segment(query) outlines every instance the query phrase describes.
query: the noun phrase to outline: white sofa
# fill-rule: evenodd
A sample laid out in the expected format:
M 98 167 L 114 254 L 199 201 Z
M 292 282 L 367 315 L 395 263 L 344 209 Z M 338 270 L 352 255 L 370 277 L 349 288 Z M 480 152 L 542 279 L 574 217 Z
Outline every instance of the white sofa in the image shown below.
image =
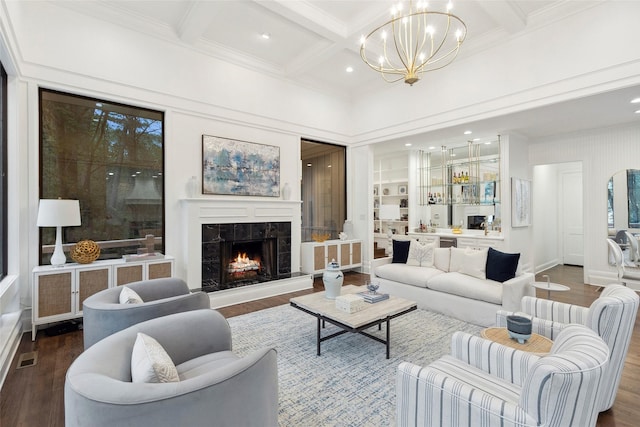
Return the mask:
M 371 279 L 381 284 L 379 291 L 415 301 L 420 308 L 438 312 L 471 323 L 483 326 L 491 326 L 495 324 L 497 310 L 518 311 L 523 296 L 535 296 L 535 289 L 532 285 L 534 278 L 533 273 L 514 272 L 515 276 L 503 282 L 486 278 L 488 259 L 494 261 L 491 270 L 495 271 L 495 263 L 502 256 L 511 256 L 513 261 L 514 254 L 505 254 L 491 249 L 492 256 L 487 249 L 481 250 L 454 248 L 437 248 L 411 241 L 412 250 L 406 263 L 392 261 L 392 257 L 373 259 L 371 266 Z M 414 251 L 414 247 L 421 251 Z

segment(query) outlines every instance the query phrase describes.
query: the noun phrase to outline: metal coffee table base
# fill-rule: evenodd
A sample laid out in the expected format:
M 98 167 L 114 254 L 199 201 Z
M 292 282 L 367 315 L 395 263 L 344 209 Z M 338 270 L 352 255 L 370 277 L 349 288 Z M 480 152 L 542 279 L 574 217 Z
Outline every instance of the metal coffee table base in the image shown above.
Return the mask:
M 416 305 L 398 313 L 381 318 L 356 328 L 349 326 L 337 321 L 306 309 L 292 302 L 291 303 L 292 306 L 309 314 L 317 318 L 317 355 L 321 356 L 321 342 L 325 341 L 349 332 L 361 334 L 381 343 L 386 345 L 386 358 L 390 359 L 390 320 L 410 312 L 416 310 Z M 386 340 L 365 332 L 365 330 L 377 325 L 380 331 L 383 323 L 386 323 Z M 325 326 L 326 321 L 344 330 L 322 337 L 321 331 Z

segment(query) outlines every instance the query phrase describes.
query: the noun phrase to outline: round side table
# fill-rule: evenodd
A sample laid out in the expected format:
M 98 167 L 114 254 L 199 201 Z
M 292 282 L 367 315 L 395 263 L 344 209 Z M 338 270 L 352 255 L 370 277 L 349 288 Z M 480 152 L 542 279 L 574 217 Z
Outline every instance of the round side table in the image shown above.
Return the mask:
M 567 291 L 571 289 L 568 286 L 560 284 L 548 282 L 535 282 L 531 285 L 537 289 L 546 290 L 547 290 L 547 299 L 550 299 L 550 295 L 552 291 Z
M 530 352 L 541 356 L 549 353 L 553 343 L 550 339 L 536 333 L 532 333 L 531 337 L 524 344 L 520 344 L 517 340 L 511 339 L 506 327 L 490 327 L 481 331 L 481 335 L 482 337 L 503 345 L 520 350 Z

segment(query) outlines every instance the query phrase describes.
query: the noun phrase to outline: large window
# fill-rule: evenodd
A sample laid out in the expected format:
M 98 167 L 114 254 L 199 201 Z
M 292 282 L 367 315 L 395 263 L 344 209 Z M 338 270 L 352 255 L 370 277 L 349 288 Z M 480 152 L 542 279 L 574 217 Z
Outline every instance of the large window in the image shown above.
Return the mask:
M 8 228 L 7 211 L 8 202 L 7 195 L 7 160 L 8 148 L 7 125 L 7 74 L 0 63 L 0 280 L 8 274 L 8 239 L 7 232 Z
M 302 241 L 311 241 L 314 234 L 321 235 L 327 235 L 332 239 L 338 238 L 338 233 L 342 231 L 346 217 L 346 147 L 331 144 L 302 140 L 301 145 L 302 175 Z
M 79 199 L 82 226 L 63 228 L 63 243 L 71 243 L 88 238 L 102 244 L 101 258 L 115 258 L 127 253 L 136 253 L 140 247 L 164 251 L 164 192 L 163 181 L 164 159 L 163 153 L 164 137 L 163 128 L 164 116 L 161 112 L 47 90 L 40 89 L 40 199 Z M 41 264 L 48 263 L 55 240 L 55 228 L 44 228 L 41 232 Z

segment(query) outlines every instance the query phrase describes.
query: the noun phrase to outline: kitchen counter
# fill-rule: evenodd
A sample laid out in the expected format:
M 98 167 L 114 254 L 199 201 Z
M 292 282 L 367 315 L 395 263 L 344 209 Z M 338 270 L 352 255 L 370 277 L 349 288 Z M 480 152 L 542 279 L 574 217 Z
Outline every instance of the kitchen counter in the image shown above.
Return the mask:
M 410 232 L 406 235 L 417 239 L 421 237 L 427 238 L 430 236 L 436 237 L 457 238 L 457 239 L 462 238 L 484 239 L 491 240 L 504 240 L 504 236 L 499 231 L 489 231 L 485 237 L 483 230 L 475 230 L 463 229 L 461 234 L 453 233 L 451 229 L 436 229 L 436 232 Z

